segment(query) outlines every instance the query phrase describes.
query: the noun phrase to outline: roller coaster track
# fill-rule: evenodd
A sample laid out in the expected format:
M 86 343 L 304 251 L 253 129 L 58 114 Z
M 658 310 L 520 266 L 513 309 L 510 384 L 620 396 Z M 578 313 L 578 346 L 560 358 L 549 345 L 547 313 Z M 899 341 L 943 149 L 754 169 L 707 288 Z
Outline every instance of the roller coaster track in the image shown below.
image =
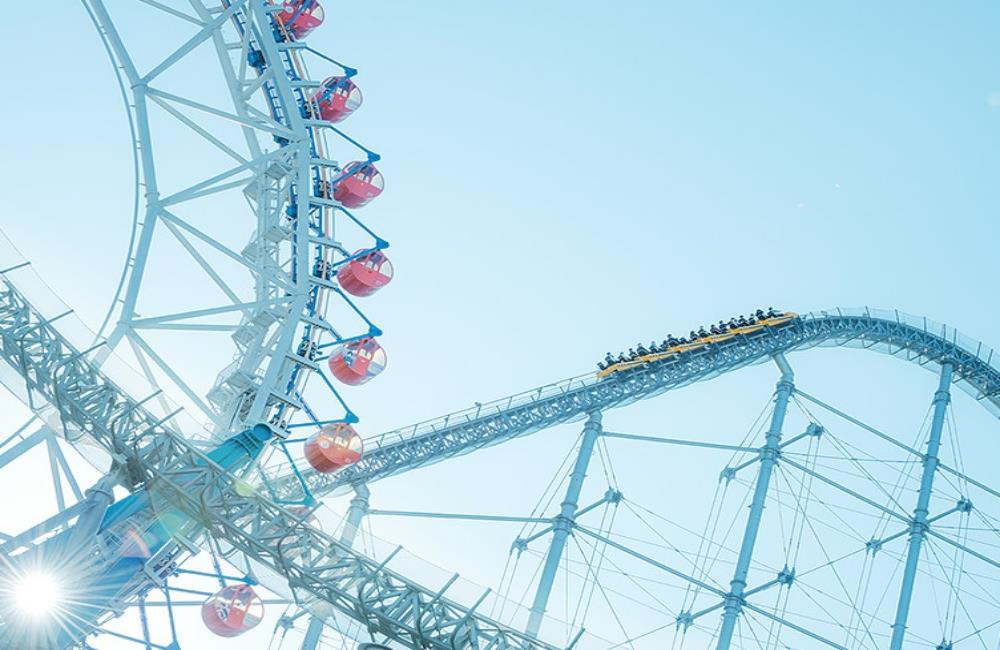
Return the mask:
M 350 549 L 285 509 L 247 489 L 190 442 L 143 406 L 152 396 L 137 401 L 105 376 L 92 360 L 99 348 L 77 351 L 42 314 L 5 278 L 0 285 L 0 356 L 14 373 L 1 372 L 0 380 L 49 423 L 58 419 L 62 436 L 75 444 L 86 438 L 98 444 L 114 457 L 125 488 L 156 494 L 201 525 L 204 533 L 223 540 L 235 550 L 285 575 L 298 603 L 317 617 L 327 618 L 331 606 L 363 622 L 370 631 L 386 635 L 411 647 L 424 648 L 494 650 L 552 650 L 556 648 L 449 600 L 443 591 L 433 591 L 407 579 L 388 567 L 391 557 L 382 563 Z M 295 554 L 285 552 L 282 546 L 290 539 L 295 539 Z M 132 589 L 127 598 L 137 597 L 138 589 Z
M 496 621 L 412 581 L 388 567 L 389 561 L 379 562 L 347 547 L 259 494 L 245 489 L 192 443 L 143 406 L 152 396 L 138 401 L 105 376 L 93 360 L 98 348 L 77 351 L 6 277 L 0 283 L 0 355 L 8 368 L 0 379 L 48 422 L 58 419 L 63 437 L 74 443 L 89 438 L 113 456 L 125 487 L 157 494 L 201 525 L 203 533 L 225 541 L 234 549 L 286 576 L 299 604 L 322 619 L 330 615 L 329 606 L 363 622 L 371 631 L 418 648 L 545 650 L 558 648 Z M 837 311 L 806 315 L 786 325 L 647 365 L 600 380 L 593 376 L 577 378 L 381 436 L 365 460 L 334 478 L 312 474 L 306 478 L 316 492 L 386 477 L 578 418 L 587 413 L 620 406 L 767 359 L 771 355 L 823 345 L 852 346 L 881 351 L 929 367 L 951 362 L 955 381 L 994 414 L 1000 414 L 1000 370 L 991 365 L 994 352 L 946 327 L 894 313 Z M 284 553 L 283 542 L 294 538 L 296 555 Z
M 549 644 L 447 597 L 447 593 L 413 581 L 394 568 L 392 555 L 383 561 L 366 556 L 310 525 L 307 519 L 256 493 L 206 456 L 207 447 L 175 429 L 173 416 L 157 414 L 147 407 L 156 394 L 132 395 L 102 370 L 106 352 L 101 346 L 83 350 L 73 346 L 54 321 L 41 313 L 13 282 L 0 275 L 0 380 L 72 444 L 95 443 L 111 456 L 118 480 L 132 492 L 143 490 L 187 515 L 194 524 L 184 532 L 197 544 L 209 536 L 285 577 L 297 603 L 320 619 L 330 618 L 332 608 L 362 622 L 368 630 L 414 648 L 497 650 L 555 650 L 560 646 Z M 947 361 L 954 370 L 953 381 L 994 414 L 1000 417 L 1000 370 L 993 366 L 993 351 L 945 326 L 893 312 L 833 311 L 804 315 L 780 327 L 771 327 L 603 377 L 587 374 L 366 440 L 366 454 L 360 462 L 336 474 L 306 473 L 304 484 L 315 497 L 399 474 L 714 377 L 786 353 L 821 346 L 846 346 L 877 350 L 933 369 Z M 312 361 L 289 354 L 326 325 L 317 310 L 318 298 L 328 287 L 310 273 L 311 261 L 324 261 L 334 243 L 312 233 L 305 217 L 297 220 L 291 277 L 260 276 L 255 309 L 265 310 L 264 303 L 296 298 L 292 307 L 278 314 L 283 336 L 271 351 L 255 340 L 240 350 L 244 356 L 221 373 L 212 402 L 220 412 L 236 411 L 250 425 L 274 410 L 279 425 L 302 406 L 296 397 L 295 382 L 316 369 Z M 329 126 L 300 115 L 309 81 L 298 74 L 296 45 L 259 38 L 246 28 L 244 2 L 233 2 L 214 13 L 203 11 L 205 39 L 230 16 L 236 21 L 245 51 L 259 49 L 267 63 L 258 71 L 273 121 L 296 138 L 281 145 L 287 153 L 261 154 L 254 162 L 288 164 L 281 177 L 296 186 L 298 214 L 307 215 L 312 208 L 339 206 L 308 191 L 318 181 L 335 179 L 317 148 L 317 132 Z M 303 478 L 280 469 L 267 483 L 276 501 L 301 495 Z M 124 609 L 155 582 L 139 576 L 113 607 Z M 226 387 L 243 373 L 265 369 L 249 393 Z M 345 211 L 373 240 L 371 251 L 388 245 Z M 339 342 L 379 333 L 363 315 L 367 330 Z M 214 185 L 242 172 L 243 166 L 208 183 Z M 262 4 L 255 9 L 258 24 L 268 24 Z M 276 206 L 265 213 L 276 224 L 282 217 Z M 249 328 L 256 319 L 249 313 L 240 326 Z M 283 282 L 303 289 L 287 294 Z M 164 567 L 179 551 L 169 550 Z M 378 156 L 358 145 L 374 162 Z M 307 324 L 301 342 L 298 326 Z M 294 554 L 286 551 L 294 539 Z
M 880 351 L 935 370 L 944 359 L 954 363 L 954 382 L 1000 418 L 1000 369 L 993 367 L 994 351 L 964 336 L 952 328 L 895 311 L 855 310 L 839 309 L 804 315 L 778 328 L 768 328 L 715 345 L 657 361 L 601 379 L 594 374 L 580 376 L 409 427 L 392 431 L 365 441 L 366 453 L 362 461 L 334 475 L 309 473 L 304 480 L 315 497 L 352 485 L 375 481 L 560 424 L 581 419 L 588 413 L 618 407 L 767 360 L 773 355 L 820 346 L 846 346 Z M 296 477 L 284 476 L 272 483 L 276 493 L 284 496 L 301 488 Z

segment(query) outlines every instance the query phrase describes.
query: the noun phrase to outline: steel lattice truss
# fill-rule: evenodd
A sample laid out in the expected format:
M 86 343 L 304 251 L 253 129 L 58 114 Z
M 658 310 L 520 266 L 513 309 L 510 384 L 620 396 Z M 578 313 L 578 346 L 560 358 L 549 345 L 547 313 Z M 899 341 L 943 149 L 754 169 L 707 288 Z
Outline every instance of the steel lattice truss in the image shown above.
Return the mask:
M 372 630 L 415 647 L 466 648 L 550 648 L 554 647 L 482 616 L 406 579 L 381 563 L 352 550 L 262 496 L 239 489 L 242 484 L 144 406 L 144 402 L 127 395 L 103 375 L 95 361 L 99 349 L 79 352 L 5 280 L 0 291 L 0 355 L 24 382 L 10 387 L 38 412 L 61 423 L 61 434 L 68 440 L 93 439 L 115 457 L 125 486 L 157 495 L 198 523 L 180 536 L 194 542 L 206 534 L 223 541 L 235 551 L 285 575 L 302 605 L 321 616 L 329 613 L 328 605 L 362 621 Z M 954 370 L 954 379 L 984 402 L 995 404 L 1000 375 L 989 363 L 991 352 L 967 347 L 953 332 L 932 331 L 898 320 L 835 313 L 810 316 L 787 328 L 753 337 L 677 362 L 651 366 L 620 379 L 592 382 L 557 396 L 540 395 L 536 403 L 511 408 L 438 434 L 435 451 L 428 452 L 430 437 L 424 434 L 412 448 L 425 450 L 419 462 L 398 462 L 382 474 L 356 475 L 376 478 L 438 460 L 606 408 L 655 395 L 667 389 L 747 365 L 775 353 L 821 344 L 856 344 L 884 350 L 922 364 L 948 363 Z M 179 543 L 151 561 L 166 572 L 185 548 Z M 126 607 L 147 584 L 136 582 L 120 596 L 119 607 Z M 288 539 L 295 539 L 295 558 L 282 549 Z M 487 438 L 450 436 L 461 431 L 479 432 Z
M 365 458 L 337 474 L 301 473 L 286 465 L 261 464 L 261 474 L 236 475 L 207 456 L 221 437 L 267 422 L 266 442 L 280 444 L 288 428 L 357 420 L 327 381 L 343 415 L 317 417 L 305 399 L 306 381 L 318 372 L 323 349 L 380 333 L 330 277 L 331 269 L 389 245 L 323 190 L 346 174 L 327 138 L 360 151 L 370 164 L 380 157 L 326 121 L 311 118 L 308 93 L 322 85 L 308 74 L 307 55 L 342 68 L 347 79 L 357 72 L 293 39 L 279 36 L 272 16 L 279 6 L 263 0 L 190 1 L 184 11 L 150 0 L 141 2 L 194 30 L 175 49 L 143 71 L 134 61 L 103 1 L 87 0 L 101 33 L 132 94 L 131 113 L 146 205 L 130 253 L 127 278 L 117 302 L 117 324 L 106 340 L 84 350 L 69 341 L 54 314 L 43 314 L 3 271 L 0 287 L 0 380 L 69 444 L 97 446 L 112 460 L 110 479 L 143 498 L 146 509 L 134 516 L 150 524 L 165 517 L 185 522 L 92 619 L 80 623 L 73 636 L 81 640 L 115 612 L 133 606 L 149 589 L 163 584 L 181 562 L 208 545 L 234 563 L 257 563 L 286 579 L 295 602 L 321 622 L 343 613 L 371 631 L 413 648 L 548 650 L 559 648 L 537 637 L 562 545 L 573 530 L 627 553 L 637 553 L 576 523 L 576 503 L 594 441 L 603 434 L 600 413 L 773 358 L 782 370 L 766 445 L 751 449 L 761 466 L 748 530 L 730 589 L 717 588 L 661 563 L 657 567 L 717 597 L 717 604 L 698 612 L 684 611 L 676 623 L 685 626 L 709 612 L 725 610 L 722 648 L 728 648 L 739 613 L 750 610 L 834 648 L 844 647 L 747 602 L 747 595 L 794 581 L 794 571 L 747 590 L 747 573 L 772 471 L 780 461 L 808 474 L 810 469 L 780 455 L 784 445 L 814 434 L 813 430 L 781 444 L 782 417 L 795 389 L 784 354 L 817 346 L 848 346 L 881 351 L 942 373 L 934 404 L 938 442 L 951 383 L 960 386 L 994 415 L 1000 416 L 1000 370 L 993 366 L 993 352 L 945 327 L 892 312 L 821 312 L 608 376 L 582 376 L 367 440 Z M 587 418 L 581 449 L 561 515 L 551 520 L 555 533 L 526 632 L 488 617 L 472 606 L 448 597 L 450 582 L 437 591 L 417 582 L 393 565 L 394 553 L 379 561 L 320 531 L 307 516 L 276 504 L 305 502 L 348 486 L 365 495 L 369 483 L 571 421 Z M 155 236 L 171 237 L 224 297 L 219 305 L 179 308 L 172 313 L 140 314 Z M 197 391 L 148 338 L 157 331 L 228 333 L 235 347 L 232 359 L 205 393 Z M 155 109 L 221 153 L 227 165 L 180 187 L 166 189 L 149 116 Z M 865 502 L 905 525 L 917 547 L 904 596 L 911 597 L 921 538 L 929 534 L 956 545 L 929 527 L 938 517 L 973 509 L 964 498 L 949 512 L 926 518 L 933 473 L 950 472 L 997 497 L 1000 493 L 905 445 L 894 443 L 925 462 L 920 503 L 913 516 Z M 111 377 L 116 351 L 131 354 L 152 386 L 169 385 L 213 421 L 215 440 L 179 425 L 181 414 L 156 387 L 137 395 Z M 225 106 L 168 87 L 169 74 L 203 46 L 214 50 L 226 85 Z M 243 248 L 229 246 L 195 224 L 197 205 L 231 195 L 238 197 L 252 233 Z M 112 529 L 95 535 L 76 534 L 80 571 L 100 576 L 122 552 L 123 542 Z M 211 256 L 236 264 L 249 280 L 241 289 L 219 271 Z M 32 542 L 34 528 L 0 546 L 0 560 Z M 211 118 L 234 128 L 242 144 L 223 139 L 204 120 Z M 327 317 L 332 302 L 354 319 L 349 325 Z M 894 649 L 902 646 L 905 610 L 894 626 Z M 365 243 L 344 245 L 344 229 L 353 229 Z M 959 544 L 958 548 L 1000 569 L 1000 564 Z M 59 515 L 62 526 L 80 513 L 70 508 Z M 0 643 L 12 640 L 0 621 Z M 610 490 L 603 503 L 622 498 Z
M 954 381 L 996 415 L 1000 415 L 1000 370 L 991 365 L 993 352 L 947 328 L 893 312 L 848 314 L 838 311 L 806 315 L 781 328 L 763 330 L 757 334 L 684 355 L 663 360 L 599 381 L 591 374 L 554 384 L 409 428 L 393 431 L 366 442 L 367 455 L 358 463 L 333 476 L 310 472 L 305 481 L 313 494 L 320 495 L 351 485 L 377 480 L 533 432 L 583 418 L 588 413 L 618 407 L 769 359 L 772 355 L 819 346 L 849 346 L 876 350 L 925 366 L 936 368 L 945 360 L 954 363 Z M 277 494 L 293 494 L 300 488 L 297 478 L 286 476 L 274 483 Z
M 285 576 L 302 605 L 323 617 L 330 605 L 365 622 L 372 630 L 417 647 L 542 649 L 554 647 L 494 622 L 400 576 L 383 562 L 378 562 L 350 549 L 288 511 L 254 493 L 241 493 L 239 482 L 143 406 L 142 402 L 127 395 L 103 375 L 90 355 L 75 350 L 46 319 L 37 313 L 10 283 L 5 280 L 0 288 L 0 355 L 25 381 L 9 387 L 40 413 L 57 416 L 66 440 L 93 439 L 112 454 L 123 470 L 122 482 L 131 490 L 143 489 L 160 496 L 205 527 L 187 533 L 193 541 L 208 533 Z M 119 598 L 118 607 L 126 608 L 149 583 L 137 582 Z M 178 545 L 149 562 L 169 570 L 170 561 L 183 551 Z M 287 539 L 295 539 L 295 558 L 281 547 Z

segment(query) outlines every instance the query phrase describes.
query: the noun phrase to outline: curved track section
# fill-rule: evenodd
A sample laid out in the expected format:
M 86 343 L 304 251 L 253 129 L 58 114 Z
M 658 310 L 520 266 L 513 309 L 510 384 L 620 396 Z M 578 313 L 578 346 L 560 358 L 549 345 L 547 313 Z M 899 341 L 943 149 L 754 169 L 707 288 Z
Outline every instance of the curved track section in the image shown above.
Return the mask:
M 171 573 L 176 562 L 208 535 L 284 577 L 297 603 L 318 618 L 327 619 L 336 610 L 363 622 L 370 632 L 383 634 L 410 647 L 453 649 L 553 650 L 557 647 L 478 613 L 474 606 L 461 605 L 445 596 L 445 589 L 428 588 L 394 571 L 390 557 L 380 562 L 351 549 L 309 524 L 302 516 L 268 501 L 216 463 L 170 426 L 172 418 L 155 416 L 146 406 L 156 393 L 137 400 L 106 376 L 95 359 L 102 346 L 79 351 L 54 327 L 58 317 L 40 314 L 3 272 L 0 287 L 0 357 L 5 362 L 0 380 L 68 441 L 79 448 L 95 444 L 112 457 L 120 482 L 133 491 L 144 490 L 156 500 L 178 510 L 192 521 L 173 543 L 149 560 L 149 573 L 141 574 L 124 586 L 104 617 L 133 605 L 142 592 Z M 99 550 L 114 542 L 97 538 L 92 553 L 82 548 L 79 556 L 98 564 L 103 556 Z M 295 552 L 288 551 L 288 539 L 295 539 Z
M 331 615 L 331 608 L 362 621 L 368 628 L 410 647 L 548 649 L 557 647 L 478 613 L 474 606 L 460 604 L 390 568 L 392 558 L 379 562 L 346 546 L 313 527 L 300 516 L 260 496 L 206 456 L 146 406 L 154 395 L 136 400 L 110 379 L 94 360 L 99 348 L 80 350 L 68 342 L 52 321 L 58 318 L 38 312 L 6 276 L 0 286 L 0 353 L 7 369 L 0 378 L 75 445 L 96 444 L 113 457 L 125 486 L 159 496 L 196 522 L 184 535 L 195 544 L 207 534 L 284 577 L 298 602 L 321 619 Z M 787 326 L 641 367 L 607 380 L 586 377 L 481 408 L 495 413 L 463 416 L 467 421 L 456 425 L 428 424 L 431 434 L 415 428 L 422 453 L 405 462 L 386 463 L 377 478 L 499 442 L 597 410 L 618 406 L 766 359 L 773 354 L 822 345 L 852 345 L 883 351 L 927 367 L 947 362 L 954 370 L 952 378 L 996 414 L 1000 374 L 992 364 L 992 352 L 949 329 L 901 316 L 889 318 L 886 314 L 829 312 L 803 317 Z M 114 609 L 129 607 L 146 585 L 135 581 L 121 595 Z M 179 542 L 157 559 L 168 572 L 172 558 L 182 557 L 185 549 Z M 295 538 L 295 554 L 285 552 L 285 540 Z M 393 445 L 385 445 L 374 457 L 386 459 Z M 396 439 L 396 452 L 407 442 Z
M 837 309 L 803 315 L 779 328 L 766 328 L 749 335 L 742 335 L 728 341 L 651 363 L 601 379 L 593 375 L 581 376 L 413 426 L 392 431 L 367 441 L 364 459 L 336 475 L 308 474 L 305 482 L 316 497 L 348 486 L 381 479 L 570 421 L 582 419 L 587 413 L 618 407 L 767 360 L 773 355 L 823 346 L 846 346 L 881 352 L 935 370 L 946 360 L 954 365 L 953 382 L 971 395 L 990 412 L 1000 418 L 1000 368 L 994 365 L 994 351 L 944 325 L 895 311 Z M 282 495 L 294 493 L 300 486 L 297 477 L 285 476 L 273 486 Z

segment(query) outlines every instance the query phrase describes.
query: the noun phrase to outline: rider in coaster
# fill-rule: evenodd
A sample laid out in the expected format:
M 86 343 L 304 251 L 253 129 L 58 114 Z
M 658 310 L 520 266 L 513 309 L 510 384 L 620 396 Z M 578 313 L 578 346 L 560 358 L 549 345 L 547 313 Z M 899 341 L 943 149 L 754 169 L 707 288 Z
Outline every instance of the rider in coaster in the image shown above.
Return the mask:
M 644 347 L 642 343 L 638 343 L 636 350 L 638 356 L 645 356 L 649 354 L 649 351 Z
M 764 320 L 768 317 L 767 316 L 762 309 L 757 309 L 755 313 L 757 320 L 760 321 Z

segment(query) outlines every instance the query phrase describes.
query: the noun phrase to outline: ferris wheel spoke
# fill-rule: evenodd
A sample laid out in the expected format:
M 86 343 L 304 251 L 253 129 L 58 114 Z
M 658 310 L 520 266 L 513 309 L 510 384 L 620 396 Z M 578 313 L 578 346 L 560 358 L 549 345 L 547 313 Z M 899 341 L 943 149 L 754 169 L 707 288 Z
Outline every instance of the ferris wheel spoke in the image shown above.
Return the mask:
M 205 27 L 205 22 L 196 17 L 183 12 L 175 8 L 157 1 L 158 0 L 138 0 L 141 2 L 157 9 L 165 13 L 193 24 L 199 27 Z
M 165 221 L 177 226 L 219 252 L 255 273 L 259 273 L 259 269 L 252 264 L 243 256 L 230 249 L 181 218 L 167 210 L 163 209 L 161 212 L 161 218 Z M 278 283 L 282 283 L 282 278 L 275 276 L 273 280 Z M 285 284 L 286 288 L 292 288 L 291 284 Z
M 159 203 L 160 208 L 204 198 L 217 193 L 244 188 L 254 179 L 259 170 L 265 168 L 274 161 L 284 158 L 286 154 L 282 150 L 264 154 L 249 160 L 245 160 L 239 164 L 223 171 L 210 178 L 201 181 L 174 194 L 160 198 Z M 248 174 L 228 183 L 221 182 L 247 172 Z
M 245 302 L 224 306 L 177 313 L 137 319 L 131 322 L 132 326 L 138 329 L 153 328 L 163 324 L 186 320 L 236 312 L 249 313 L 256 309 L 263 307 L 272 307 L 288 301 L 286 297 L 267 300 L 260 300 L 252 302 Z
M 240 126 L 279 137 L 295 138 L 294 132 L 268 115 L 249 105 L 245 107 L 247 115 L 243 115 L 214 107 L 192 99 L 149 86 L 146 91 L 147 95 L 154 97 L 163 102 L 182 105 L 208 115 L 216 117 Z M 282 150 L 278 149 L 271 155 L 284 154 Z
M 175 371 L 172 366 L 159 356 L 138 332 L 134 330 L 129 330 L 126 335 L 146 376 L 154 386 L 159 386 L 161 382 L 156 377 L 146 359 L 152 360 L 154 364 L 158 367 L 183 394 L 206 415 L 211 417 L 214 412 L 202 399 Z M 164 400 L 164 407 L 170 406 Z
M 211 37 L 218 29 L 231 20 L 238 10 L 241 10 L 246 3 L 246 0 L 232 0 L 229 7 L 220 12 L 187 41 L 160 62 L 138 81 L 147 87 L 150 82 L 186 56 Z

